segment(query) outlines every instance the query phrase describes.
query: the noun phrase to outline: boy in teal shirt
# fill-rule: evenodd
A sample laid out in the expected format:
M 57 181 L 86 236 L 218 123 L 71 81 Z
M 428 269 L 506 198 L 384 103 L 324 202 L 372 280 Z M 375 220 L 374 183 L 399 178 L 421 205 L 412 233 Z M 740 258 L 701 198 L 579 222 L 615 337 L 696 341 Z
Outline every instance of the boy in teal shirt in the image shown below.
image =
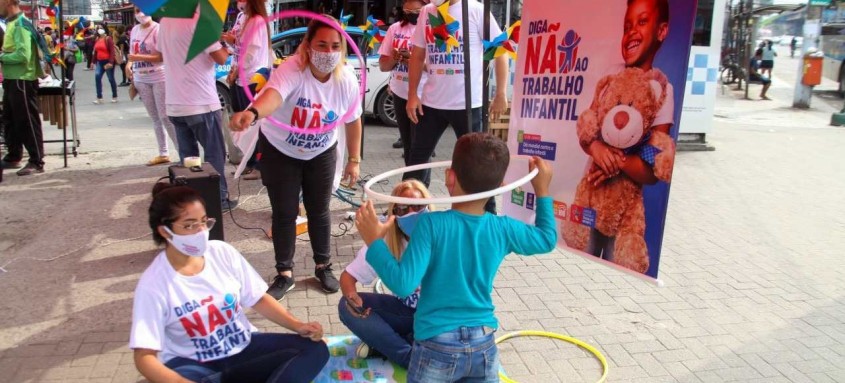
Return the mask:
M 491 297 L 494 277 L 505 256 L 513 252 L 526 255 L 548 253 L 556 246 L 557 236 L 549 187 L 552 173 L 548 163 L 534 156 L 530 161 L 529 169 L 537 168 L 539 172 L 532 182 L 537 198 L 535 227 L 511 218 L 487 213 L 483 210 L 487 199 L 453 204 L 451 210 L 422 215 L 416 224 L 412 238 L 400 261 L 393 257 L 382 239 L 385 229 L 391 223 L 381 224 L 370 201 L 359 209 L 356 220 L 360 234 L 369 247 L 367 260 L 390 290 L 401 297 L 411 294 L 419 285 L 420 293 L 414 324 L 415 341 L 408 373 L 408 382 L 450 382 L 465 378 L 482 381 L 498 381 L 498 359 L 493 333 L 498 326 Z M 452 165 L 446 172 L 446 185 L 452 197 L 491 191 L 502 184 L 510 157 L 506 143 L 488 134 L 473 133 L 460 137 L 454 148 Z

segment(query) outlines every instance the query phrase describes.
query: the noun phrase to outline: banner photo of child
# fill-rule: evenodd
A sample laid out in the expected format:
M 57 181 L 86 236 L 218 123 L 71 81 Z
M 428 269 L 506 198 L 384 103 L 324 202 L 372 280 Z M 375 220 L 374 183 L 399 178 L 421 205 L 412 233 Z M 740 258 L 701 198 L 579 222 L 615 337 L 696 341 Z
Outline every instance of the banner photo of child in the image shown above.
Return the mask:
M 513 154 L 539 156 L 553 163 L 555 176 L 551 188 L 560 235 L 558 246 L 603 263 L 653 279 L 657 278 L 681 110 L 697 0 L 621 0 L 594 2 L 560 0 L 555 2 L 525 1 L 524 6 L 508 143 Z M 535 196 L 527 185 L 504 196 L 504 211 L 506 215 L 532 222 Z M 515 171 L 507 175 L 506 182 L 512 181 L 524 174 Z

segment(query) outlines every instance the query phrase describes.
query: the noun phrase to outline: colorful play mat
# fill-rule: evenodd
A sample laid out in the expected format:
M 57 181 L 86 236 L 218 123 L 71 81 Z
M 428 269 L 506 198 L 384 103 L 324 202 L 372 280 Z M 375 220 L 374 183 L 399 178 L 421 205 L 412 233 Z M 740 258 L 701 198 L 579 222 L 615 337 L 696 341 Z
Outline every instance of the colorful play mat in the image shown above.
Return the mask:
M 355 352 L 361 341 L 353 335 L 335 336 L 328 337 L 328 347 L 330 355 L 329 361 L 313 382 L 318 383 L 334 383 L 341 382 L 364 383 L 379 383 L 406 382 L 406 370 L 393 363 L 381 358 L 375 358 L 361 359 L 356 357 Z

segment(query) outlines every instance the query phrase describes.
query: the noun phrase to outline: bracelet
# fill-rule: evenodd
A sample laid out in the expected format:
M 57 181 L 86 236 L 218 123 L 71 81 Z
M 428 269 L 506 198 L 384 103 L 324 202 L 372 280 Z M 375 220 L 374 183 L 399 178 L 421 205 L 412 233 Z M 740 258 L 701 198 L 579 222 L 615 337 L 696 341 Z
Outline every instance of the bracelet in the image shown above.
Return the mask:
M 351 163 L 356 163 L 360 164 L 361 160 L 360 158 L 356 157 L 348 157 L 348 162 Z
M 251 112 L 254 114 L 254 119 L 251 125 L 255 125 L 259 118 L 259 115 L 258 110 L 251 106 L 245 110 Z

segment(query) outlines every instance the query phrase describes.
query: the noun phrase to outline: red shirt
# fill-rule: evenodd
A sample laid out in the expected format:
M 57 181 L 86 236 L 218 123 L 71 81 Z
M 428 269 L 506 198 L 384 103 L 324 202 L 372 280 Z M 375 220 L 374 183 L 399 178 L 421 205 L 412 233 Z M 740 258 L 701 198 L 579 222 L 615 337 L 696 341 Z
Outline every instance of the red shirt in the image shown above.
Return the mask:
M 94 48 L 96 60 L 101 61 L 107 60 L 111 60 L 111 52 L 107 43 L 107 38 L 101 38 L 96 41 Z

